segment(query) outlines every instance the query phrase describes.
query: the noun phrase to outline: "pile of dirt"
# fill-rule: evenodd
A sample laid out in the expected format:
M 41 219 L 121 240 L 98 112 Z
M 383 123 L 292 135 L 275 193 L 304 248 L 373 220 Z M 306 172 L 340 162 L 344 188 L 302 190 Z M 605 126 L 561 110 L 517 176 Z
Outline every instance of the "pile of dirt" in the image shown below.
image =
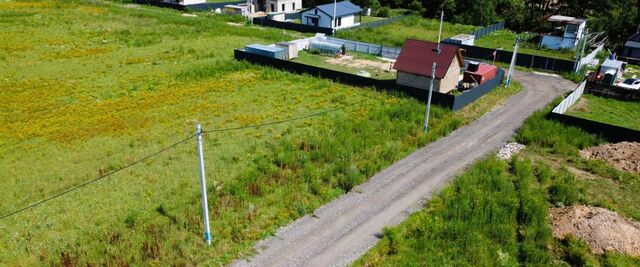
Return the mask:
M 554 208 L 550 211 L 554 237 L 564 239 L 566 235 L 570 234 L 586 242 L 589 246 L 592 253 L 597 254 L 601 254 L 607 251 L 622 253 L 633 256 L 640 256 L 640 223 L 625 218 L 616 213 L 603 208 L 580 205 L 558 208 Z
M 629 172 L 636 173 L 640 173 L 640 143 L 636 142 L 620 142 L 622 143 L 608 144 L 587 148 L 581 151 L 580 154 L 587 159 L 601 159 L 611 164 L 617 168 Z
M 380 62 L 368 60 L 361 59 L 357 59 L 350 55 L 344 55 L 336 58 L 330 58 L 325 61 L 329 63 L 336 65 L 341 65 L 346 66 L 352 68 L 375 68 L 383 71 L 392 72 L 396 71 L 392 67 L 394 62 Z

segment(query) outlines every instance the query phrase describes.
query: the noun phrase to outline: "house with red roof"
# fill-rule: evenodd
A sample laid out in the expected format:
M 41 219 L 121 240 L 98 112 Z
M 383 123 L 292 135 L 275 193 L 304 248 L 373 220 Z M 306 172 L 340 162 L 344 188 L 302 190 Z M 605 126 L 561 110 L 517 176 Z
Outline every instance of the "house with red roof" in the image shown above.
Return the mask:
M 442 93 L 447 93 L 455 89 L 459 80 L 461 71 L 464 67 L 463 57 L 458 46 L 442 43 L 441 42 L 439 52 L 437 43 L 412 39 L 408 39 L 404 44 L 399 56 L 393 67 L 397 70 L 396 84 L 428 90 L 431 81 L 432 67 L 433 62 L 436 62 L 436 68 L 434 86 L 434 91 Z

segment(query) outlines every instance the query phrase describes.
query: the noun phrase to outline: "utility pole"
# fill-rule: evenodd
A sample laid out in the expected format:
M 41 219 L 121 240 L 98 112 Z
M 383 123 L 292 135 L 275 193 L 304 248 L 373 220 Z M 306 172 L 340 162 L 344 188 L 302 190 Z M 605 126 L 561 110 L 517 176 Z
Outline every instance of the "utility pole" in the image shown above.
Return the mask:
M 337 4 L 337 0 L 334 0 L 333 13 L 332 22 L 332 34 L 335 35 L 336 29 L 336 14 Z
M 520 37 L 519 35 L 516 39 L 516 40 L 509 69 L 509 72 L 507 76 L 505 87 L 508 87 L 510 84 L 511 78 L 514 71 L 517 55 L 518 49 L 519 47 Z
M 425 135 L 428 131 L 428 123 L 429 119 L 431 102 L 432 98 L 432 93 L 435 79 L 436 67 L 436 62 L 433 62 L 432 67 L 431 80 L 429 88 L 429 91 L 427 104 L 425 118 L 424 125 L 423 130 L 424 128 Z
M 443 18 L 444 13 L 445 12 L 441 11 L 440 23 L 439 28 L 438 39 L 438 43 L 437 52 L 440 53 L 441 43 L 441 34 L 442 30 Z
M 210 230 L 208 209 L 207 192 L 205 175 L 204 162 L 203 150 L 202 143 L 202 132 L 201 125 L 197 123 L 197 130 L 196 128 L 198 154 L 199 158 L 200 175 L 202 202 L 203 215 L 205 230 L 204 234 L 205 240 L 207 245 L 211 245 L 211 235 Z

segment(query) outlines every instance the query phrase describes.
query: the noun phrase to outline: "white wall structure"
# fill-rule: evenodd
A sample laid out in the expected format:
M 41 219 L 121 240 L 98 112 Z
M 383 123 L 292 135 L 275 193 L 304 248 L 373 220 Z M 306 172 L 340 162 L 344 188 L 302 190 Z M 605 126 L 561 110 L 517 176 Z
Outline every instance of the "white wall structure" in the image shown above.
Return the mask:
M 302 0 L 268 0 L 266 2 L 264 10 L 267 12 L 283 12 L 287 13 L 290 12 L 294 12 L 302 9 Z
M 206 0 L 165 0 L 164 2 L 176 4 L 185 5 L 201 4 L 206 2 Z

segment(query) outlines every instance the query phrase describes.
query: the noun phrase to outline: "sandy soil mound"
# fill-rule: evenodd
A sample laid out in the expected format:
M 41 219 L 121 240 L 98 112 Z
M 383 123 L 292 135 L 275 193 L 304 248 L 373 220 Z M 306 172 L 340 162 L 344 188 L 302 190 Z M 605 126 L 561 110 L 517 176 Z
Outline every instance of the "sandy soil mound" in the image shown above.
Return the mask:
M 563 239 L 568 233 L 586 242 L 589 246 L 592 253 L 601 254 L 607 251 L 622 253 L 633 256 L 640 256 L 640 223 L 625 218 L 612 211 L 602 208 L 580 205 L 567 207 L 555 208 L 550 210 L 554 237 Z
M 581 151 L 580 152 L 583 157 L 590 159 L 600 159 L 608 162 L 615 167 L 628 172 L 636 173 L 640 173 L 640 143 L 636 142 L 620 142 L 622 143 L 608 144 L 587 148 Z
M 345 55 L 335 58 L 330 58 L 325 61 L 332 64 L 342 65 L 353 68 L 364 68 L 368 67 L 380 69 L 380 70 L 394 72 L 395 70 L 391 68 L 393 63 L 383 62 L 372 61 L 370 60 L 356 59 L 349 55 Z

